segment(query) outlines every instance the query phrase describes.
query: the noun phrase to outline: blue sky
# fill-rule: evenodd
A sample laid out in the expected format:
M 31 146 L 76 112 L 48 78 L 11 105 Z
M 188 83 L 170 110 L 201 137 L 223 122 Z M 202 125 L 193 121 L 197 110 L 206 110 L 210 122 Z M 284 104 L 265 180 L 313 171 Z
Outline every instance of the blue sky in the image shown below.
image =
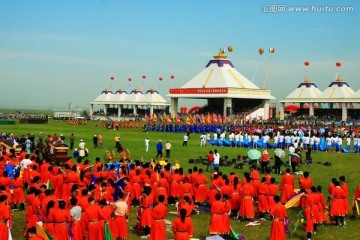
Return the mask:
M 269 54 L 267 50 L 271 47 L 275 47 L 267 86 L 278 100 L 289 94 L 303 79 L 305 70 L 309 72 L 311 78 L 323 91 L 333 79 L 337 70 L 356 92 L 360 88 L 360 59 L 360 3 L 356 1 L 286 0 L 247 1 L 233 0 L 196 0 L 79 0 L 75 1 L 65 0 L 1 0 L 2 13 L 0 17 L 0 73 L 1 83 L 0 108 L 46 107 L 65 108 L 70 101 L 74 106 L 85 106 L 104 89 L 110 87 L 114 90 L 121 88 L 130 89 L 142 85 L 141 75 L 146 74 L 144 90 L 153 87 L 160 89 L 161 95 L 166 95 L 170 87 L 180 87 L 202 70 L 219 48 L 225 48 L 229 45 L 234 46 L 234 51 L 228 54 L 238 71 L 249 79 L 253 76 L 257 62 L 261 60 L 255 81 L 258 86 L 263 86 Z M 297 13 L 288 11 L 290 6 L 353 6 L 354 12 L 327 12 Z M 261 10 L 275 4 L 285 6 L 285 13 L 265 13 Z M 264 48 L 265 52 L 260 58 L 257 48 Z M 343 64 L 339 70 L 334 66 L 338 60 Z M 303 61 L 310 61 L 310 66 L 306 70 Z M 189 101 L 179 105 L 193 105 Z M 112 74 L 116 81 L 109 81 Z M 128 77 L 133 79 L 129 87 Z M 159 77 L 164 78 L 160 86 Z M 170 79 L 171 74 L 175 75 L 175 79 Z

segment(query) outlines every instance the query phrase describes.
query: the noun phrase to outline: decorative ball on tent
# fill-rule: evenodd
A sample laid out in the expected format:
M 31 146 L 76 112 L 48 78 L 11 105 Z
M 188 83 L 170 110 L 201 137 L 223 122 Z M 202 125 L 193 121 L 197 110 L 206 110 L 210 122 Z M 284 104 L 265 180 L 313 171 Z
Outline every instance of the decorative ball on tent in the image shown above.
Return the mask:
M 341 67 L 342 63 L 341 65 L 341 62 L 336 62 L 336 67 Z
M 233 50 L 233 48 L 230 44 L 230 46 L 228 46 L 227 50 L 229 51 L 227 52 L 232 52 Z
M 142 78 L 145 79 L 146 79 L 146 75 L 142 75 Z
M 305 61 L 304 64 L 305 66 L 309 66 L 310 65 L 309 61 Z
M 132 80 L 132 78 L 128 78 L 128 81 L 131 82 Z
M 173 75 L 171 75 L 170 78 L 173 79 L 176 77 Z
M 260 56 L 261 55 L 264 53 L 264 49 L 263 48 L 259 48 L 258 52 Z
M 161 77 L 159 77 L 159 81 L 162 81 L 164 79 Z
M 275 48 L 270 48 L 269 51 L 270 53 L 274 53 L 275 52 Z
M 113 81 L 115 78 L 112 76 L 109 78 Z

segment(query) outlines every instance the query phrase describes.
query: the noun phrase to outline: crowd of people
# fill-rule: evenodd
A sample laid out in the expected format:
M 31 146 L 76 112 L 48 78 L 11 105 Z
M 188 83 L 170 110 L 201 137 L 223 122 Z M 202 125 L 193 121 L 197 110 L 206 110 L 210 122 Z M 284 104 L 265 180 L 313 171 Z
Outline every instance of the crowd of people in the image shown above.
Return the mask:
M 165 220 L 170 204 L 176 203 L 178 216 L 172 223 L 172 230 L 175 240 L 190 239 L 191 236 L 196 236 L 196 230 L 191 217 L 197 210 L 199 206 L 209 206 L 210 222 L 208 234 L 228 237 L 231 229 L 230 218 L 251 222 L 268 218 L 272 220 L 270 239 L 286 239 L 285 226 L 287 222 L 286 206 L 298 197 L 299 205 L 303 212 L 306 224 L 305 229 L 308 240 L 319 230 L 317 226 L 327 221 L 340 226 L 346 225 L 346 215 L 350 213 L 349 192 L 344 175 L 333 179 L 327 189 L 328 201 L 322 192 L 323 187 L 315 185 L 308 172 L 304 172 L 298 179 L 287 168 L 278 184 L 267 167 L 260 173 L 255 165 L 241 177 L 234 172 L 227 175 L 219 171 L 220 155 L 214 150 L 211 176 L 207 177 L 202 169 L 195 166 L 185 172 L 178 162 L 173 164 L 163 160 L 146 162 L 137 161 L 131 162 L 126 159 L 116 162 L 97 158 L 93 165 L 82 157 L 70 159 L 61 166 L 59 162 L 52 163 L 47 159 L 43 159 L 38 152 L 28 154 L 25 146 L 18 155 L 13 150 L 0 153 L 0 208 L 0 240 L 8 240 L 12 222 L 11 209 L 25 210 L 26 229 L 23 236 L 28 239 L 41 239 L 34 230 L 42 222 L 42 227 L 56 240 L 81 239 L 85 236 L 90 240 L 106 239 L 106 233 L 113 239 L 128 239 L 128 218 L 131 213 L 137 216 L 137 223 L 134 229 L 145 238 L 160 240 L 166 239 L 166 227 Z M 355 193 L 354 201 L 360 201 L 360 184 Z M 121 141 L 118 134 L 114 139 L 115 143 Z M 297 187 L 301 192 L 294 192 Z M 28 192 L 25 196 L 24 189 Z

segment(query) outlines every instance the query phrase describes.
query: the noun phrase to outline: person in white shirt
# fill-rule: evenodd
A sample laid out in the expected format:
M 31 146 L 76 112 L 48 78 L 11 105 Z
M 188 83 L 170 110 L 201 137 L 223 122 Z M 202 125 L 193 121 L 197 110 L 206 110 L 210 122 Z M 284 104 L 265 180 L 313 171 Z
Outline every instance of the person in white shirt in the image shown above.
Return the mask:
M 240 134 L 239 133 L 235 135 L 235 147 L 239 146 L 240 144 Z
M 146 138 L 145 141 L 145 151 L 148 152 L 149 146 L 149 138 Z
M 310 138 L 310 143 L 312 150 L 315 150 L 315 143 L 316 137 L 314 134 L 314 136 Z
M 341 152 L 342 150 L 342 139 L 343 138 L 339 137 L 337 139 L 337 152 Z
M 257 148 L 258 144 L 259 136 L 255 134 L 252 138 L 253 146 L 252 145 L 253 148 Z
M 291 143 L 291 139 L 289 135 L 286 135 L 285 138 L 285 147 L 288 148 L 289 147 Z
M 220 155 L 215 148 L 214 153 L 214 160 L 213 164 L 214 168 L 219 168 L 220 160 Z
M 351 137 L 349 136 L 347 136 L 346 141 L 346 148 L 349 152 L 350 151 L 351 141 Z
M 303 149 L 307 149 L 310 142 L 310 140 L 309 136 L 304 136 L 303 139 Z
M 205 133 L 202 133 L 200 136 L 200 147 L 205 147 L 206 145 L 206 137 Z
M 357 136 L 354 136 L 354 142 L 353 147 L 355 152 L 358 153 L 358 142 L 359 140 Z
M 252 140 L 252 137 L 249 133 L 247 137 L 248 141 L 248 147 L 250 148 L 252 146 L 250 145 Z
M 213 139 L 216 141 L 218 137 L 218 134 L 215 132 L 213 135 Z
M 166 158 L 170 158 L 171 144 L 168 140 L 165 145 L 166 154 Z
M 185 134 L 183 138 L 183 145 L 182 146 L 186 147 L 187 146 L 188 138 L 189 138 L 187 134 Z
M 263 136 L 263 148 L 267 149 L 265 148 L 267 148 L 267 144 L 268 144 L 270 138 L 269 135 L 265 134 L 267 135 Z
M 295 151 L 295 147 L 292 145 L 291 144 L 288 150 L 289 150 L 289 153 L 294 153 Z M 288 163 L 290 167 L 291 163 L 291 157 L 289 154 L 289 161 L 288 159 L 289 163 Z
M 326 152 L 330 152 L 331 150 L 332 142 L 332 138 L 331 137 L 327 137 L 326 140 L 326 146 L 327 144 Z
M 243 135 L 240 133 L 239 137 L 240 147 L 243 147 L 244 145 L 244 135 Z
M 278 142 L 279 138 L 280 137 L 276 136 L 274 138 L 274 147 L 272 148 L 275 148 L 273 149 L 278 148 Z
M 26 169 L 29 164 L 32 164 L 32 162 L 29 158 L 29 156 L 27 153 L 25 159 L 21 160 L 20 164 L 21 168 L 22 169 Z
M 222 140 L 224 140 L 226 135 L 225 132 L 222 132 L 220 135 L 220 140 L 224 141 Z
M 79 145 L 79 156 L 81 157 L 85 157 L 85 143 L 81 138 Z
M 210 133 L 207 133 L 206 136 L 206 140 L 209 141 L 210 141 Z
M 284 135 L 280 135 L 279 137 L 279 141 L 278 146 L 280 148 L 284 148 Z

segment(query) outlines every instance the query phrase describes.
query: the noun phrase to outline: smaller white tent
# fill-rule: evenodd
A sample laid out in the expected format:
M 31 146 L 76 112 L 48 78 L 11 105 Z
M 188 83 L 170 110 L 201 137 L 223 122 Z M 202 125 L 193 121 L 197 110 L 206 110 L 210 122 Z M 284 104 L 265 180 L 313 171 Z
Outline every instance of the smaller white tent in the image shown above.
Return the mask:
M 318 102 L 347 102 L 346 98 L 350 98 L 354 94 L 354 90 L 350 88 L 349 84 L 340 77 L 340 74 L 335 81 L 331 82 L 329 86 L 318 96 Z
M 97 104 L 107 104 L 112 101 L 113 96 L 113 92 L 111 90 L 107 89 L 106 89 L 102 91 L 100 95 L 93 100 L 92 103 Z

